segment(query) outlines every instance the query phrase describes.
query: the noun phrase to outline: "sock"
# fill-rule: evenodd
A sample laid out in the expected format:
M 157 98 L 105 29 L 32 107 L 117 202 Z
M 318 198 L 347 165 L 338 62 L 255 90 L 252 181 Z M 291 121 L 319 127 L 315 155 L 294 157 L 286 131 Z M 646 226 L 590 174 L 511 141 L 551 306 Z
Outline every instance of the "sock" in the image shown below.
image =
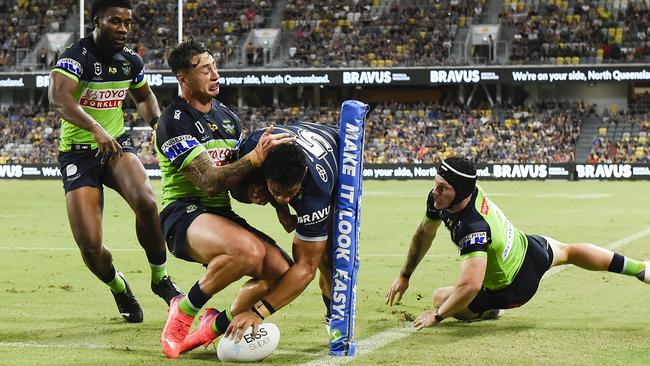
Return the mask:
M 640 261 L 635 260 L 621 255 L 617 253 L 615 253 L 609 266 L 608 271 L 636 277 L 642 276 L 645 269 L 645 263 Z
M 229 307 L 218 315 L 212 325 L 212 329 L 214 334 L 218 336 L 225 333 L 230 323 L 234 317 Z
M 322 298 L 324 303 L 326 307 L 326 317 L 328 321 L 331 317 L 331 299 L 325 295 L 323 294 L 322 293 Z
M 106 282 L 106 283 L 111 289 L 113 293 L 121 293 L 126 291 L 126 283 L 122 277 L 117 274 L 117 272 L 113 266 L 113 271 L 115 272 L 114 277 L 110 282 Z
M 150 263 L 151 271 L 151 275 L 152 281 L 155 285 L 161 282 L 163 278 L 167 276 L 166 266 L 166 262 L 160 265 Z
M 198 280 L 190 290 L 185 298 L 184 297 L 179 306 L 181 311 L 187 315 L 195 317 L 201 308 L 210 300 L 211 296 L 207 295 L 202 291 L 198 282 Z
M 162 251 L 164 252 L 158 253 L 151 253 L 147 252 L 146 255 L 148 259 L 151 268 L 152 280 L 153 284 L 157 284 L 167 275 L 166 268 L 166 252 Z

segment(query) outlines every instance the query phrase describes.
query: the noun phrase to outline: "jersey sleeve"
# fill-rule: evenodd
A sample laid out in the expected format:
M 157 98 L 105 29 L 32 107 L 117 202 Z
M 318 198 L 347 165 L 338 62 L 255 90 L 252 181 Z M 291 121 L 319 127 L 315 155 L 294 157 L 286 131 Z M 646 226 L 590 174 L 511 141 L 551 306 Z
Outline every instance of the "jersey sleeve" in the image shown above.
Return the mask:
M 85 57 L 80 50 L 81 46 L 79 44 L 75 44 L 65 49 L 61 56 L 57 61 L 52 71 L 53 72 L 57 72 L 69 78 L 79 82 L 84 71 L 84 63 Z
M 427 200 L 426 217 L 430 220 L 441 220 L 440 214 L 439 210 L 435 209 L 434 205 L 435 203 L 433 195 L 433 191 L 434 190 L 430 191 Z
M 457 243 L 462 260 L 477 256 L 487 257 L 488 245 L 492 242 L 490 230 L 488 226 L 476 225 L 469 225 L 466 227 L 461 227 L 459 231 L 459 239 Z
M 319 190 L 312 192 L 304 192 L 301 198 L 293 206 L 296 211 L 297 218 L 296 237 L 305 241 L 318 241 L 327 240 L 328 236 L 328 220 L 331 208 L 331 196 Z
M 200 138 L 192 120 L 187 114 L 178 109 L 169 108 L 162 114 L 159 122 L 159 126 L 156 131 L 156 144 L 158 149 L 170 162 L 175 167 L 180 171 L 186 167 L 198 156 L 207 149 L 200 143 Z M 184 123 L 181 119 L 190 119 Z
M 131 89 L 138 89 L 146 84 L 145 73 L 145 68 L 144 63 L 141 57 L 133 52 L 131 52 L 131 58 L 134 68 L 135 77 L 133 78 L 129 87 Z

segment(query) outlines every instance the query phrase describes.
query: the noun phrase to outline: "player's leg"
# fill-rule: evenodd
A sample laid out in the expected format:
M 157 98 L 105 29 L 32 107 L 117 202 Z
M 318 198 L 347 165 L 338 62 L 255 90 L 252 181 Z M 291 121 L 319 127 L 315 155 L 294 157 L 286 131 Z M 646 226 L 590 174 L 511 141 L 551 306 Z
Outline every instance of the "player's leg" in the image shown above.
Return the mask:
M 608 271 L 635 277 L 644 282 L 650 283 L 650 274 L 646 269 L 646 262 L 638 261 L 590 243 L 580 243 L 566 244 L 549 237 L 544 237 L 552 248 L 553 252 L 553 261 L 552 266 L 567 264 L 572 264 L 585 269 L 595 271 Z
M 326 309 L 325 318 L 329 333 L 329 323 L 331 316 L 331 298 L 332 294 L 333 268 L 332 255 L 331 257 L 333 234 L 331 230 L 327 241 L 326 248 L 322 256 L 318 267 L 319 271 L 319 288 L 321 289 L 321 293 L 324 305 Z
M 143 313 L 136 299 L 132 294 L 124 277 L 114 269 L 111 252 L 102 243 L 102 229 L 103 191 L 98 187 L 84 186 L 67 192 L 66 197 L 66 205 L 70 226 L 75 240 L 80 250 L 84 262 L 91 272 L 110 287 L 120 312 L 126 321 L 136 323 L 143 321 Z
M 232 314 L 236 315 L 251 308 L 254 304 L 275 288 L 282 275 L 288 270 L 293 260 L 276 245 L 265 241 L 266 254 L 263 261 L 263 275 L 259 278 L 254 278 L 248 281 L 241 287 L 237 296 L 230 308 Z
M 166 267 L 166 252 L 156 203 L 151 184 L 144 168 L 137 156 L 131 153 L 126 153 L 119 159 L 111 159 L 104 178 L 105 184 L 119 193 L 126 201 L 134 212 L 136 219 L 136 234 L 139 242 L 145 251 L 151 270 L 151 289 L 169 305 L 172 298 L 180 293 L 167 274 Z
M 161 337 L 164 352 L 167 357 L 176 358 L 181 353 L 188 350 L 184 343 L 194 318 L 202 307 L 209 301 L 212 296 L 233 282 L 245 275 L 260 278 L 263 274 L 263 260 L 266 253 L 264 243 L 255 235 L 228 219 L 219 215 L 207 213 L 202 213 L 192 220 L 186 232 L 186 253 L 193 260 L 206 265 L 206 270 L 186 295 L 175 297 L 170 304 L 170 312 Z

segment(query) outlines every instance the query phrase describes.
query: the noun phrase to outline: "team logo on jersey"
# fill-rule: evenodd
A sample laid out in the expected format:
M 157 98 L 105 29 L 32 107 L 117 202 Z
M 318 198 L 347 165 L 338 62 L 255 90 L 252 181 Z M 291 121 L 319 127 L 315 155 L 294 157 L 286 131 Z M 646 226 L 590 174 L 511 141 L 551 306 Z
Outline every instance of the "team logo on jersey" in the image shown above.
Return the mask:
M 488 202 L 486 197 L 483 197 L 483 200 L 482 200 L 480 212 L 484 215 L 487 215 L 489 210 L 489 207 Z
M 233 135 L 235 134 L 235 128 L 231 121 L 228 119 L 224 119 L 222 123 L 222 125 L 228 134 Z
M 111 75 L 113 75 L 117 74 L 117 68 L 115 67 L 108 67 L 108 70 Z
M 176 110 L 175 109 L 173 118 L 177 120 L 180 120 L 181 112 L 180 110 Z
M 177 136 L 166 141 L 161 147 L 163 154 L 172 161 L 173 161 L 179 156 L 199 145 L 199 141 L 192 135 L 187 134 L 185 135 Z
M 315 166 L 319 176 L 323 182 L 327 182 L 328 180 L 328 176 L 326 171 L 321 165 L 317 164 Z
M 102 72 L 101 63 L 99 62 L 94 62 L 94 71 L 95 75 L 100 76 L 101 76 Z
M 124 62 L 121 67 L 122 67 L 122 71 L 125 76 L 130 76 L 131 72 L 131 67 L 130 63 L 126 62 Z
M 473 245 L 483 245 L 487 244 L 487 232 L 483 231 L 484 232 L 478 232 L 472 233 L 466 236 L 459 241 L 458 245 L 461 250 Z
M 227 148 L 213 148 L 206 151 L 213 160 L 217 166 L 222 166 L 228 164 L 232 155 L 231 149 Z
M 198 207 L 196 205 L 192 204 L 191 204 L 186 207 L 186 213 L 190 213 L 197 210 Z

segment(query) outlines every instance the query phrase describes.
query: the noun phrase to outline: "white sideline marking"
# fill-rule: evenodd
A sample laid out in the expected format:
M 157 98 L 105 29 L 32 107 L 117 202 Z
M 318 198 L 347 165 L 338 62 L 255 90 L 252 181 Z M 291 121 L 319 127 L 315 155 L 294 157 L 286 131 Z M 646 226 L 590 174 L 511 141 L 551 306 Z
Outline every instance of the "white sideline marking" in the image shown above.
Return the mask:
M 345 364 L 353 360 L 357 357 L 366 355 L 393 342 L 403 338 L 415 332 L 415 329 L 410 322 L 400 327 L 389 329 L 357 342 L 357 356 L 353 357 L 338 357 L 330 356 L 326 353 L 322 353 L 323 356 L 319 359 L 302 364 L 302 366 L 321 366 Z M 617 249 L 635 241 L 650 235 L 650 227 L 643 230 L 608 244 L 605 248 L 612 250 Z M 543 280 L 570 267 L 570 265 L 551 268 L 544 276 Z
M 21 348 L 36 348 L 49 349 L 90 350 L 117 350 L 122 351 L 126 350 L 131 351 L 152 352 L 155 349 L 151 347 L 116 345 L 86 344 L 53 344 L 29 342 L 0 342 L 0 347 Z M 316 352 L 293 351 L 278 349 L 273 354 L 289 355 L 316 356 Z M 156 347 L 155 352 L 159 351 Z

